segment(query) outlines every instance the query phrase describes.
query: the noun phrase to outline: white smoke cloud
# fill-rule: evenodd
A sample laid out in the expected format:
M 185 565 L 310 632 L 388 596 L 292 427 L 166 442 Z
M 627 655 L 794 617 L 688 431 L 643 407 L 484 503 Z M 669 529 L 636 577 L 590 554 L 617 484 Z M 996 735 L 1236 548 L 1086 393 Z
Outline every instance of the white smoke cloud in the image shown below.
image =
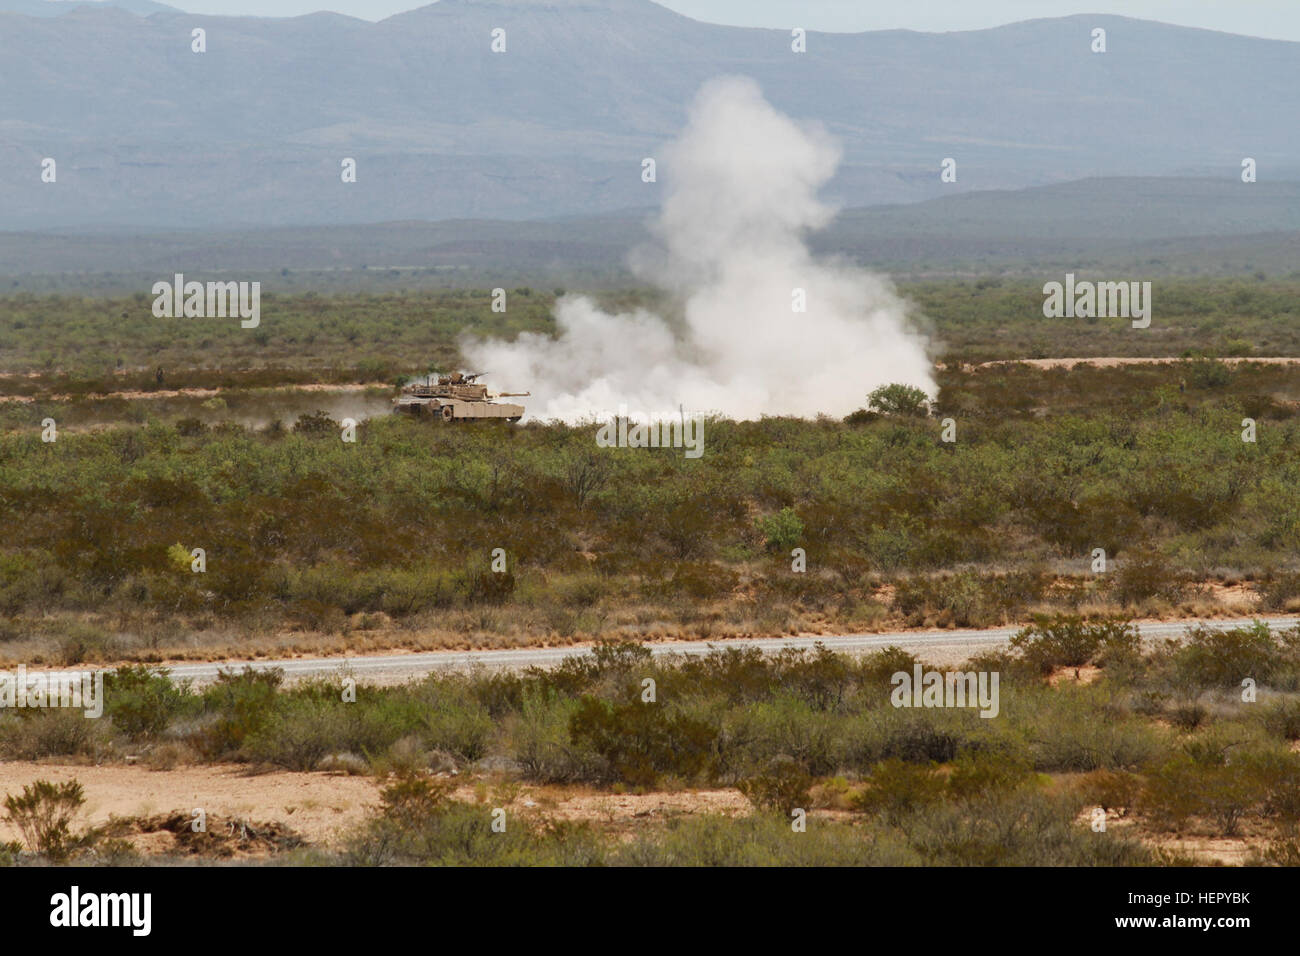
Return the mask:
M 803 240 L 808 231 L 826 226 L 835 212 L 817 199 L 818 190 L 832 177 L 840 159 L 839 148 L 820 127 L 803 127 L 773 108 L 750 78 L 722 77 L 704 84 L 692 105 L 688 125 L 658 163 L 668 194 L 652 231 L 658 243 L 633 255 L 633 268 L 642 279 L 674 294 L 683 318 L 672 323 L 645 310 L 609 315 L 584 295 L 565 295 L 556 305 L 557 337 L 524 334 L 514 342 L 466 340 L 461 350 L 474 368 L 489 369 L 498 387 L 530 392 L 528 415 L 571 422 L 608 418 L 624 405 L 633 413 L 715 412 L 741 420 L 767 415 L 842 416 L 864 405 L 869 390 L 892 381 L 915 385 L 933 396 L 935 389 L 924 340 L 912 327 L 904 305 L 886 279 L 853 268 L 814 260 Z M 806 290 L 806 313 L 791 310 L 794 289 Z

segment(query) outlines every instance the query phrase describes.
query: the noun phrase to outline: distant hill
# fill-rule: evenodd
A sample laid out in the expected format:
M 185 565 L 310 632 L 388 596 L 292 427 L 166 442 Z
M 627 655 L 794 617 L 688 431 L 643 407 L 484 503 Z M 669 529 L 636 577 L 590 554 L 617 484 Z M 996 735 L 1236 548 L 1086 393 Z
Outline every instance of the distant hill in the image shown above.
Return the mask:
M 54 17 L 63 15 L 77 7 L 112 8 L 128 11 L 139 16 L 147 16 L 156 13 L 183 13 L 178 8 L 149 0 L 0 0 L 0 13 L 13 13 L 37 17 Z
M 659 184 L 641 183 L 640 164 L 681 128 L 687 104 L 703 80 L 724 72 L 751 75 L 777 107 L 801 119 L 822 121 L 844 144 L 845 161 L 829 195 L 847 207 L 913 202 L 972 190 L 1019 189 L 1093 177 L 1210 177 L 1235 185 L 1243 155 L 1257 159 L 1261 184 L 1300 175 L 1300 44 L 1230 35 L 1114 16 L 1074 16 L 958 33 L 809 34 L 806 54 L 791 53 L 789 31 L 727 27 L 696 22 L 645 0 L 446 0 L 375 23 L 324 13 L 288 19 L 202 17 L 135 0 L 118 0 L 117 8 L 80 4 L 56 17 L 0 12 L 0 230 L 86 227 L 235 228 L 457 219 L 541 219 L 655 206 L 671 170 L 661 166 Z M 947 156 L 958 160 L 958 183 L 941 185 L 938 164 Z M 358 182 L 345 186 L 338 175 L 342 157 L 358 159 Z M 1108 30 L 1108 53 L 1090 53 L 1090 30 Z M 49 13 L 45 0 L 0 0 L 12 8 Z M 57 159 L 58 183 L 40 182 L 41 158 Z M 191 29 L 207 30 L 207 53 L 191 53 Z M 506 29 L 507 53 L 489 51 L 492 29 Z
M 1066 270 L 1124 270 L 1147 276 L 1264 272 L 1280 276 L 1300 270 L 1300 183 L 1229 184 L 1203 179 L 1116 178 L 1087 180 L 1014 191 L 970 193 L 915 204 L 847 209 L 810 241 L 817 252 L 901 275 L 1043 274 Z M 119 231 L 0 233 L 0 289 L 139 289 L 176 270 L 270 278 L 269 290 L 535 283 L 589 285 L 625 284 L 632 278 L 625 265 L 630 248 L 650 238 L 645 226 L 652 209 L 595 216 L 536 221 L 459 220 L 233 231 Z

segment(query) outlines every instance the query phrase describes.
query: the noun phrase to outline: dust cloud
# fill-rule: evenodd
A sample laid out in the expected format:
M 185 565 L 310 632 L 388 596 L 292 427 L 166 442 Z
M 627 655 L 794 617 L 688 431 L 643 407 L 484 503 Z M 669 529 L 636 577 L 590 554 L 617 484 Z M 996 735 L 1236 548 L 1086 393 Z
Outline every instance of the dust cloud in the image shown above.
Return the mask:
M 722 76 L 706 83 L 695 97 L 684 132 L 662 154 L 657 169 L 667 191 L 658 217 L 651 225 L 654 243 L 632 254 L 635 275 L 667 293 L 676 306 L 668 317 L 641 310 L 610 315 L 585 295 L 565 295 L 556 304 L 557 336 L 525 334 L 513 341 L 465 339 L 460 348 L 474 369 L 489 369 L 498 388 L 533 393 L 527 404 L 530 417 L 577 422 L 608 419 L 624 405 L 633 415 L 708 414 L 751 420 L 766 415 L 810 417 L 823 413 L 839 417 L 865 405 L 869 390 L 896 381 L 936 392 L 926 344 L 888 279 L 851 266 L 813 258 L 805 235 L 828 224 L 835 212 L 817 197 L 840 163 L 840 148 L 820 126 L 804 126 L 770 106 L 752 79 Z M 806 298 L 806 311 L 795 311 L 799 289 Z

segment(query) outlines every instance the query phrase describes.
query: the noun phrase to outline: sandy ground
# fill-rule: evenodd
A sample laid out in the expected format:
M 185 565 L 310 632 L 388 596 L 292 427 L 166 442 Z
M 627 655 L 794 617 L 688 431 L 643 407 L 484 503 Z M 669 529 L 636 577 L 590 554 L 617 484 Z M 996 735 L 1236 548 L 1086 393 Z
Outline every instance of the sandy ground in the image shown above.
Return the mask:
M 241 765 L 194 766 L 158 772 L 138 765 L 99 766 L 20 761 L 0 763 L 0 794 L 13 793 L 36 780 L 81 782 L 87 799 L 79 825 L 102 825 L 114 818 L 152 818 L 155 831 L 127 835 L 140 853 L 180 853 L 175 835 L 156 826 L 165 815 L 181 815 L 182 831 L 196 808 L 203 808 L 214 829 L 232 834 L 229 843 L 237 844 L 238 828 L 244 824 L 263 834 L 282 827 L 313 846 L 331 848 L 378 807 L 378 785 L 373 777 L 326 773 L 258 772 Z M 611 793 L 580 786 L 534 786 L 463 777 L 452 796 L 455 800 L 491 808 L 502 806 L 524 818 L 590 822 L 606 831 L 627 836 L 675 817 L 707 813 L 741 817 L 752 812 L 749 803 L 736 789 L 690 789 L 670 792 Z M 1203 864 L 1236 866 L 1248 863 L 1260 839 L 1137 833 L 1143 842 L 1185 855 Z M 263 855 L 272 852 L 268 845 L 235 846 L 237 856 Z M 819 808 L 810 815 L 850 821 L 852 813 Z M 12 826 L 0 820 L 0 840 L 17 840 L 20 836 Z M 1135 832 L 1135 821 L 1127 818 L 1111 821 L 1117 832 Z M 1089 822 L 1086 810 L 1079 822 Z
M 161 772 L 130 765 L 96 766 L 17 761 L 0 763 L 0 793 L 11 794 L 38 779 L 59 783 L 75 779 L 83 785 L 86 801 L 82 822 L 94 825 L 106 823 L 112 817 L 143 817 L 180 811 L 190 816 L 195 808 L 202 808 L 210 818 L 282 823 L 311 843 L 329 845 L 346 829 L 362 821 L 369 809 L 378 805 L 377 789 L 371 778 L 321 773 L 276 772 L 252 774 L 246 766 L 225 765 L 197 766 Z M 0 840 L 17 840 L 19 835 L 11 825 L 0 820 Z
M 178 812 L 191 816 L 195 808 L 202 808 L 210 819 L 282 824 L 313 845 L 331 846 L 379 806 L 378 785 L 373 777 L 330 773 L 256 772 L 243 765 L 207 765 L 156 771 L 137 765 L 81 765 L 62 763 L 17 761 L 0 763 L 0 794 L 15 793 L 38 779 L 59 783 L 75 779 L 83 785 L 86 801 L 81 823 L 100 826 L 114 817 L 147 817 Z M 748 814 L 749 804 L 739 791 L 726 789 L 616 794 L 578 787 L 497 786 L 486 781 L 465 779 L 452 794 L 455 800 L 492 807 L 504 805 L 522 815 L 617 825 L 651 821 L 677 815 L 699 813 Z M 17 840 L 20 834 L 11 825 L 0 820 L 0 840 Z

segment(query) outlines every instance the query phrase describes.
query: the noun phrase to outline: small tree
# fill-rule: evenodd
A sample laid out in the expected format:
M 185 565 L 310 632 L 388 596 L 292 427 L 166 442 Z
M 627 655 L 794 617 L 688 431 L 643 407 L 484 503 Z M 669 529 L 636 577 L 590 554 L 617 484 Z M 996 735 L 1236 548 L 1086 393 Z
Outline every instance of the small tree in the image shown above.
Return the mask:
M 923 390 L 914 386 L 897 383 L 893 383 L 876 388 L 868 396 L 869 408 L 881 413 L 917 417 L 926 417 L 929 413 L 929 404 L 927 395 Z

